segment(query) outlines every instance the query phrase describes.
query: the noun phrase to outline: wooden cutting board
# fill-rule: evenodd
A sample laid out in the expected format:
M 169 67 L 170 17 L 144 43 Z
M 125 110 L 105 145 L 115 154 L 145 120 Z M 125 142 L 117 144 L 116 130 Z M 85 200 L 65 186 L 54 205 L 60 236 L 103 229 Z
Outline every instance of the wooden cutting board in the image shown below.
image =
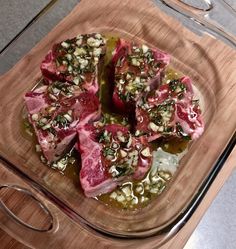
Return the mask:
M 166 40 L 170 43 L 170 46 L 173 50 L 173 54 L 178 52 L 184 44 L 177 40 L 172 31 L 174 30 L 176 35 L 180 34 L 184 36 L 186 33 L 190 39 L 189 44 L 196 48 L 201 44 L 201 48 L 192 51 L 187 57 L 191 56 L 195 62 L 197 61 L 196 67 L 200 70 L 203 76 L 210 73 L 211 77 L 208 78 L 207 84 L 213 87 L 213 94 L 217 95 L 217 107 L 212 109 L 215 113 L 214 122 L 222 128 L 214 131 L 208 129 L 206 138 L 201 140 L 202 152 L 193 154 L 197 161 L 200 156 L 209 167 L 206 171 L 207 173 L 226 144 L 235 129 L 236 120 L 232 114 L 235 113 L 235 85 L 236 73 L 235 66 L 236 52 L 222 43 L 210 37 L 199 37 L 185 29 L 173 19 L 166 16 L 154 7 L 153 2 L 146 0 L 119 1 L 113 2 L 106 0 L 98 0 L 95 2 L 91 0 L 81 2 L 72 12 L 69 16 L 65 19 L 34 48 L 13 68 L 7 73 L 0 77 L 0 90 L 4 106 L 0 106 L 0 123 L 2 128 L 0 134 L 1 155 L 27 173 L 35 170 L 33 176 L 35 180 L 42 175 L 46 176 L 48 181 L 51 180 L 50 184 L 58 185 L 59 190 L 59 179 L 56 174 L 48 174 L 48 169 L 43 167 L 33 168 L 39 161 L 37 156 L 32 156 L 32 143 L 26 141 L 15 132 L 17 128 L 12 126 L 16 116 L 9 112 L 9 110 L 19 110 L 16 114 L 18 115 L 23 104 L 22 97 L 25 91 L 29 90 L 30 88 L 40 75 L 39 66 L 40 62 L 52 45 L 54 43 L 75 35 L 79 32 L 84 33 L 96 31 L 96 27 L 101 28 L 103 19 L 110 20 L 104 26 L 108 25 L 110 30 L 113 26 L 115 31 L 115 27 L 120 30 L 124 29 L 129 31 L 135 37 L 141 37 L 141 39 L 154 40 L 157 34 L 160 38 L 157 46 L 164 50 Z M 53 205 L 49 204 L 60 216 L 63 232 L 60 238 L 50 237 L 47 233 L 50 246 L 54 246 L 61 243 L 63 238 L 62 248 L 68 248 L 74 243 L 78 242 L 77 238 L 80 237 L 80 248 L 93 248 L 96 243 L 99 243 L 100 248 L 115 248 L 113 244 L 109 239 L 99 238 L 83 229 L 74 223 L 68 221 L 68 218 Z M 206 53 L 209 53 L 210 63 L 215 64 L 215 73 L 212 77 L 211 68 L 204 67 Z M 32 243 L 37 241 L 37 245 L 41 248 L 45 237 L 32 235 L 30 238 Z M 170 30 L 162 30 L 162 26 L 156 22 L 156 16 L 160 16 L 163 23 L 168 23 Z M 120 13 L 128 13 L 132 16 L 132 20 L 124 19 L 120 18 Z M 150 248 L 155 245 L 155 241 L 150 241 L 142 245 L 142 248 Z M 196 175 L 206 176 L 204 169 L 196 168 Z M 71 239 L 71 231 L 80 230 L 78 234 Z M 133 9 L 137 10 L 137 6 L 143 6 L 135 14 L 131 13 Z M 124 248 L 124 244 L 120 241 L 116 248 Z M 148 26 L 143 25 L 144 20 L 149 20 Z M 7 132 L 9 131 L 8 127 L 12 127 L 11 137 Z M 224 172 L 224 180 L 231 171 Z M 19 238 L 24 238 L 24 234 L 21 232 Z M 224 88 L 220 83 L 227 83 Z M 187 58 L 184 53 L 182 59 Z M 145 38 L 147 28 L 149 31 Z M 208 116 L 214 115 L 208 112 Z M 213 138 L 215 142 L 212 144 Z M 137 241 L 136 248 L 137 244 L 141 246 Z

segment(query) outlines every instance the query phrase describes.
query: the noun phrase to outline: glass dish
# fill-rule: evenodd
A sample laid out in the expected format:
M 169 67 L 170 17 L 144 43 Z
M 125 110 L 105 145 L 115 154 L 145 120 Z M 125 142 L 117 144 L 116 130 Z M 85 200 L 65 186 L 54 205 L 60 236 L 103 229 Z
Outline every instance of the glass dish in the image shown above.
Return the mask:
M 0 147 L 0 156 L 17 174 L 31 182 L 31 186 L 44 193 L 50 201 L 57 205 L 62 211 L 79 224 L 94 230 L 97 234 L 125 239 L 138 239 L 152 237 L 156 239 L 156 245 L 162 243 L 179 230 L 190 217 L 211 184 L 235 144 L 235 137 L 236 120 L 233 115 L 236 111 L 236 92 L 234 80 L 236 76 L 235 65 L 236 54 L 235 47 L 235 37 L 231 32 L 220 29 L 221 25 L 204 19 L 204 11 L 194 10 L 178 1 L 142 1 L 116 2 L 98 0 L 95 5 L 92 1 L 83 1 L 27 54 L 28 46 L 24 47 L 32 35 L 50 20 L 50 14 L 64 1 L 58 1 L 48 10 L 1 54 L 1 72 L 11 69 L 0 77 L 1 118 Z M 181 161 L 179 169 L 163 193 L 149 205 L 141 210 L 116 212 L 111 208 L 105 206 L 94 199 L 85 198 L 78 186 L 78 181 L 74 181 L 43 165 L 34 151 L 34 144 L 23 135 L 20 127 L 24 93 L 32 88 L 40 77 L 39 65 L 44 56 L 53 44 L 66 38 L 75 36 L 79 33 L 89 33 L 98 32 L 109 34 L 113 34 L 157 47 L 171 54 L 172 58 L 171 66 L 177 70 L 191 77 L 201 99 L 205 124 L 205 131 L 202 137 L 191 145 L 187 154 Z M 181 19 L 189 27 L 196 31 L 196 22 L 188 18 L 194 15 L 194 20 L 203 25 L 199 30 L 202 36 L 196 34 L 184 27 L 180 22 L 165 14 L 160 8 L 169 13 L 176 13 L 176 17 Z M 13 67 L 11 67 L 20 56 L 18 51 L 24 51 L 25 56 Z M 212 37 L 212 34 L 223 39 L 228 45 Z M 35 45 L 34 39 L 30 44 Z M 57 219 L 52 212 L 53 219 Z

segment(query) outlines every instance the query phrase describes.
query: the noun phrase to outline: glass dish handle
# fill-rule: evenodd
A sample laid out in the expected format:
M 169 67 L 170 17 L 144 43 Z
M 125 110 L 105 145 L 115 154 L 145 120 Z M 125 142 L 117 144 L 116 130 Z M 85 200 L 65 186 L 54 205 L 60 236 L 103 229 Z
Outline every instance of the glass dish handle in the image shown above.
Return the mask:
M 202 29 L 205 30 L 212 35 L 221 38 L 235 48 L 236 48 L 236 30 L 228 30 L 226 25 L 220 23 L 219 18 L 212 17 L 223 13 L 224 21 L 230 23 L 233 29 L 235 29 L 236 23 L 236 11 L 227 1 L 223 0 L 214 1 L 208 0 L 195 1 L 185 0 L 161 0 L 162 3 L 169 8 L 180 14 L 186 18 L 202 26 Z
M 52 238 L 59 238 L 58 233 L 63 234 L 63 230 L 65 226 L 65 222 L 63 222 L 60 211 L 37 191 L 31 187 L 19 177 L 17 176 L 9 170 L 1 162 L 0 167 L 0 227 L 11 236 L 16 239 L 20 242 L 30 247 L 37 245 L 37 248 L 44 248 L 49 242 L 53 241 Z M 48 217 L 49 224 L 47 224 L 47 228 L 38 228 L 27 223 L 22 220 L 8 207 L 3 200 L 5 190 L 13 190 L 26 196 L 33 199 L 46 214 Z M 23 208 L 25 213 L 30 206 L 24 206 L 25 204 L 23 200 L 20 203 L 17 199 L 15 206 L 18 206 L 18 210 Z M 37 212 L 35 214 L 37 217 Z

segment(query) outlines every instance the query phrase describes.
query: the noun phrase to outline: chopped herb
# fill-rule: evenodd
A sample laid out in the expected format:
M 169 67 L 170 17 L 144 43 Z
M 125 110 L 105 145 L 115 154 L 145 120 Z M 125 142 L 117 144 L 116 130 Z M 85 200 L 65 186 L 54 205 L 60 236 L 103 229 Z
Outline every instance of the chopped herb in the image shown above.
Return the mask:
M 110 142 L 111 137 L 111 133 L 108 133 L 106 130 L 100 134 L 98 138 L 99 143 L 103 142 L 108 143 Z
M 131 174 L 134 172 L 134 168 L 130 165 L 127 163 L 126 163 L 119 165 L 115 165 L 115 167 L 118 172 L 119 173 L 115 176 L 118 177 L 119 177 Z
M 170 86 L 171 91 L 175 92 L 179 83 L 179 80 L 171 80 L 169 83 L 169 88 Z
M 57 125 L 61 128 L 64 128 L 70 125 L 68 124 L 70 123 L 66 117 L 62 114 L 59 114 L 59 116 L 58 114 L 54 120 L 54 125 L 58 126 Z
M 108 147 L 105 147 L 103 150 L 103 154 L 105 157 L 110 156 L 114 156 L 115 154 L 115 150 L 112 149 Z

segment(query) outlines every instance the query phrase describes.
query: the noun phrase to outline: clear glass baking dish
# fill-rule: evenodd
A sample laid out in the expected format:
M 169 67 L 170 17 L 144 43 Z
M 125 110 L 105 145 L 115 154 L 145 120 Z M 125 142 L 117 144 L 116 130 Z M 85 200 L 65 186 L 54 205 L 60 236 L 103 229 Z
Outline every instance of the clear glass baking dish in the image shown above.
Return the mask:
M 0 120 L 1 129 L 0 136 L 0 156 L 15 173 L 28 180 L 32 187 L 42 192 L 53 203 L 78 224 L 97 233 L 111 238 L 130 239 L 146 239 L 151 237 L 156 240 L 156 246 L 162 243 L 179 230 L 191 216 L 230 153 L 235 144 L 236 119 L 233 115 L 236 110 L 236 92 L 234 79 L 236 78 L 235 62 L 236 56 L 234 31 L 221 28 L 225 25 L 215 21 L 216 10 L 221 7 L 227 12 L 227 16 L 231 21 L 235 20 L 234 8 L 226 9 L 226 1 L 217 1 L 210 4 L 206 0 L 203 10 L 190 7 L 177 0 L 169 1 L 131 1 L 113 2 L 100 0 L 95 2 L 87 0 L 82 2 L 48 34 L 49 29 L 55 26 L 59 20 L 52 19 L 55 13 L 62 9 L 61 17 L 77 2 L 72 0 L 67 10 L 61 8 L 66 1 L 55 1 L 43 11 L 21 35 L 1 53 L 1 65 L 0 70 L 3 74 L 0 78 L 1 115 Z M 86 198 L 78 187 L 78 183 L 71 180 L 43 165 L 34 151 L 34 144 L 23 136 L 20 125 L 24 93 L 33 87 L 40 75 L 39 66 L 40 62 L 46 53 L 55 42 L 74 36 L 79 33 L 88 33 L 98 32 L 118 35 L 122 37 L 147 43 L 170 53 L 172 57 L 171 65 L 176 69 L 191 77 L 200 95 L 206 127 L 203 136 L 197 141 L 192 144 L 187 154 L 182 160 L 178 171 L 163 194 L 142 210 L 116 212 L 93 199 Z M 45 36 L 33 49 L 28 52 L 43 36 Z M 13 67 L 13 64 L 24 55 L 25 56 Z M 51 209 L 53 220 L 57 218 Z M 175 20 L 168 15 L 175 15 Z M 197 30 L 198 34 L 192 33 Z M 184 27 L 182 21 L 188 28 Z

